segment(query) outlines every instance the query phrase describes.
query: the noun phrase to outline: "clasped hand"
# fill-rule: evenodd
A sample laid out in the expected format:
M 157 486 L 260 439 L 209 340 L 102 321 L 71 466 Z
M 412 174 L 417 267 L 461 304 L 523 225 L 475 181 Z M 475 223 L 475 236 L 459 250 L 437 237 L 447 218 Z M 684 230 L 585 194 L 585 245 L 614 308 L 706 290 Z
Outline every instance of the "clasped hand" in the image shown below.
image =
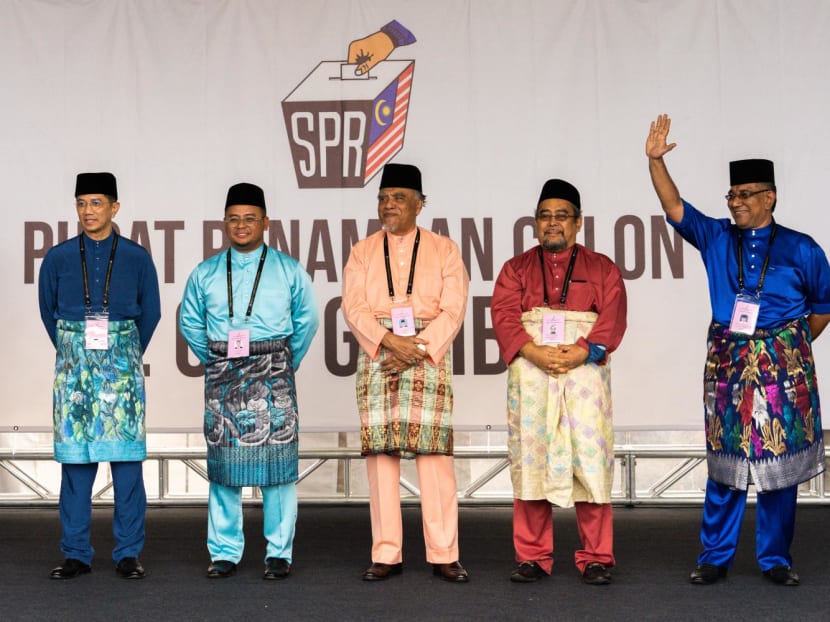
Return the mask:
M 584 364 L 588 357 L 589 353 L 586 349 L 575 344 L 559 345 L 538 345 L 530 342 L 521 349 L 521 355 L 548 375 L 555 376 L 566 373 L 571 370 Z
M 418 336 L 399 336 L 388 331 L 380 344 L 389 352 L 381 362 L 381 370 L 387 373 L 396 374 L 418 364 L 427 356 L 426 347 L 428 341 Z

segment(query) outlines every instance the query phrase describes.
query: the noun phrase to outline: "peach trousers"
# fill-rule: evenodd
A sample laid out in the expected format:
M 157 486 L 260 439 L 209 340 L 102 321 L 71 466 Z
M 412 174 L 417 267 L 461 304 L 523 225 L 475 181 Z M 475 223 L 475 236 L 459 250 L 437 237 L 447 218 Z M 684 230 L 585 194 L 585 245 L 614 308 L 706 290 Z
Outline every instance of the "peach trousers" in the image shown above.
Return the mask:
M 435 564 L 459 561 L 458 538 L 458 502 L 453 457 L 444 455 L 417 455 L 415 459 L 421 496 L 421 510 L 427 562 Z M 396 564 L 402 562 L 402 552 L 403 536 L 400 497 L 400 458 L 383 454 L 366 456 L 366 461 L 369 484 L 372 537 L 372 563 Z

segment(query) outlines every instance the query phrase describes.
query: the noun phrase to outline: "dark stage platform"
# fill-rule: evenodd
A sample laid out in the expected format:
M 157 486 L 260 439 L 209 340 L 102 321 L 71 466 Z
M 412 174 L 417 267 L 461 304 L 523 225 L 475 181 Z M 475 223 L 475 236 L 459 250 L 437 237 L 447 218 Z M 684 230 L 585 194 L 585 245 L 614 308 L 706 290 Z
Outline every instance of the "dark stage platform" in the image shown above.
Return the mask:
M 449 584 L 433 576 L 425 560 L 418 508 L 404 509 L 405 542 L 404 574 L 376 584 L 362 581 L 360 575 L 370 562 L 370 530 L 367 506 L 327 507 L 300 505 L 293 572 L 286 581 L 263 581 L 261 509 L 245 508 L 247 551 L 235 577 L 212 581 L 203 576 L 209 561 L 205 547 L 206 515 L 205 508 L 154 508 L 147 511 L 147 545 L 141 558 L 148 572 L 144 581 L 120 580 L 111 561 L 111 509 L 94 510 L 93 543 L 98 551 L 92 573 L 70 581 L 49 580 L 49 570 L 63 559 L 58 548 L 60 526 L 56 509 L 0 509 L 0 618 L 5 621 L 190 620 L 535 620 L 712 620 L 721 619 L 792 620 L 830 620 L 826 596 L 830 578 L 826 529 L 828 509 L 814 506 L 799 508 L 793 564 L 802 577 L 801 587 L 780 587 L 763 578 L 754 560 L 754 508 L 748 508 L 738 558 L 727 579 L 711 586 L 692 586 L 687 579 L 698 552 L 699 508 L 615 508 L 617 566 L 611 586 L 595 587 L 582 584 L 571 560 L 578 543 L 573 511 L 558 510 L 555 521 L 557 557 L 553 575 L 533 584 L 513 584 L 507 579 L 513 566 L 511 540 L 511 510 L 507 507 L 462 508 L 459 515 L 462 561 L 472 575 L 469 584 Z

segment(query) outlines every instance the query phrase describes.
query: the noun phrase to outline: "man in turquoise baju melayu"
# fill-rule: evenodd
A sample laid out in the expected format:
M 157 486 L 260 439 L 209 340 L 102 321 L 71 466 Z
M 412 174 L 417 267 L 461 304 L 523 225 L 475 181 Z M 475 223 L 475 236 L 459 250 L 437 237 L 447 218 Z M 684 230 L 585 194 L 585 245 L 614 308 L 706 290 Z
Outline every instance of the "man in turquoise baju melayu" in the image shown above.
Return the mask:
M 231 247 L 200 263 L 188 278 L 181 306 L 179 325 L 182 334 L 205 368 L 205 402 L 204 423 L 209 481 L 208 546 L 211 562 L 206 575 L 210 578 L 227 578 L 235 572 L 244 550 L 241 493 L 243 486 L 258 486 L 262 491 L 266 547 L 264 579 L 285 579 L 290 573 L 297 508 L 296 482 L 298 478 L 298 414 L 294 375 L 309 347 L 318 326 L 318 312 L 309 275 L 296 260 L 263 244 L 268 221 L 263 190 L 254 184 L 240 183 L 229 188 L 225 210 L 225 228 Z

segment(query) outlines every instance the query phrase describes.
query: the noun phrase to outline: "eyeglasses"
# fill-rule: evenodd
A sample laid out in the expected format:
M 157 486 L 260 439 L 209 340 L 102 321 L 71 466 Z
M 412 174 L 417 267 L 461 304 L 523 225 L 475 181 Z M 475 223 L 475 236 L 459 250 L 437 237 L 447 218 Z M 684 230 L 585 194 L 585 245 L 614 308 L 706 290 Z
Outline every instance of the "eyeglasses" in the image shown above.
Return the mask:
M 737 198 L 744 201 L 753 196 L 760 193 L 773 191 L 769 188 L 753 191 L 744 190 L 737 193 L 730 192 L 724 196 L 729 203 Z
M 100 199 L 92 199 L 88 202 L 80 199 L 75 201 L 75 205 L 76 209 L 81 210 L 85 209 L 88 206 L 94 210 L 98 210 L 105 206 L 111 203 L 108 201 L 104 201 Z
M 564 212 L 559 212 L 552 214 L 548 212 L 544 212 L 535 216 L 536 220 L 542 223 L 548 223 L 554 220 L 557 222 L 564 222 L 570 219 L 575 219 L 579 218 L 579 215 L 571 214 Z
M 259 221 L 263 220 L 263 217 L 257 217 L 252 215 L 248 215 L 243 217 L 236 216 L 226 217 L 224 220 L 227 224 L 233 227 L 237 227 L 241 225 L 252 226 Z

